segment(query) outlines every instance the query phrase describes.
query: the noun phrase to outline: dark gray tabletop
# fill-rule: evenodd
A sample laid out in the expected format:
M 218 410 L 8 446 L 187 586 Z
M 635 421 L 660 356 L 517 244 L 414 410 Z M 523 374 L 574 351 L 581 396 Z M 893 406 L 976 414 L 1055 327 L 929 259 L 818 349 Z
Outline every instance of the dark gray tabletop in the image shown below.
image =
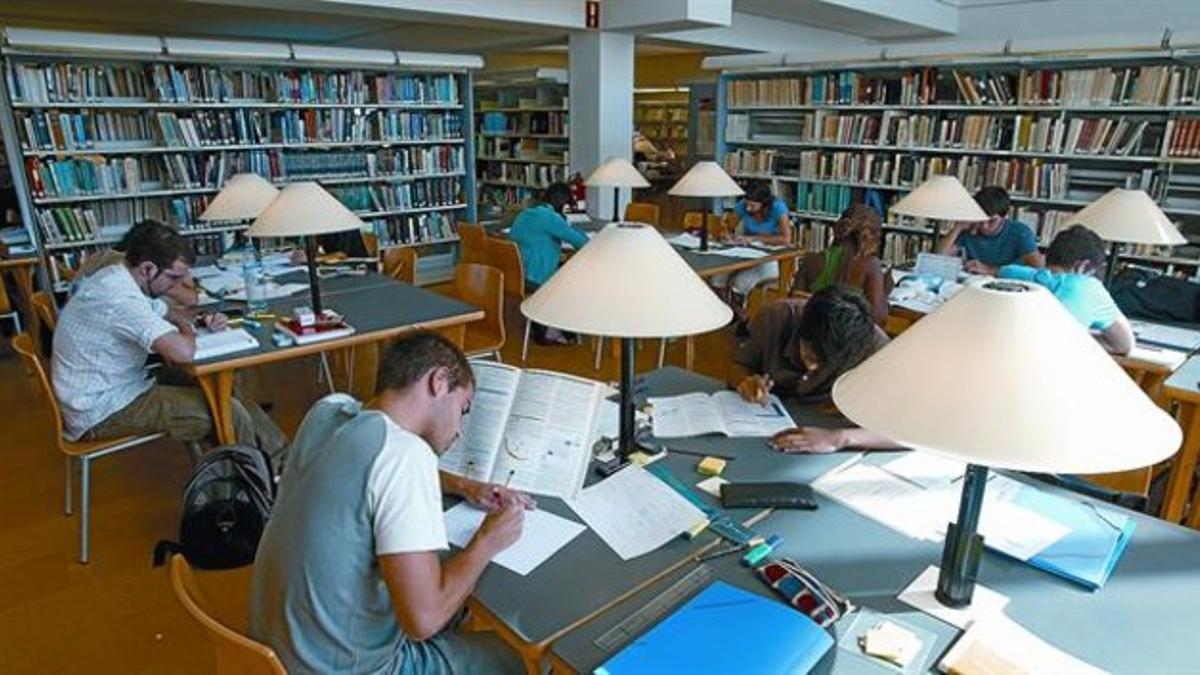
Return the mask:
M 340 277 L 322 280 L 322 299 L 325 307 L 343 315 L 348 323 L 354 327 L 358 335 L 450 319 L 479 311 L 475 306 L 371 272 L 362 276 Z M 196 362 L 199 367 L 292 349 L 292 346 L 277 347 L 272 341 L 273 323 L 265 320 L 260 328 L 245 327 L 259 340 L 260 348 L 225 355 L 212 359 Z M 296 307 L 311 305 L 310 294 L 307 291 L 269 302 L 269 311 L 281 316 L 289 316 Z M 292 275 L 284 275 L 277 280 L 285 284 Z M 238 307 L 242 303 L 229 303 Z
M 1137 527 L 1130 544 L 1105 588 L 1093 593 L 1063 579 L 992 552 L 985 553 L 978 582 L 1010 597 L 1007 615 L 1048 642 L 1096 666 L 1117 673 L 1170 673 L 1195 671 L 1195 607 L 1200 606 L 1200 537 L 1193 531 L 1135 513 Z M 778 510 L 755 528 L 763 534 L 778 534 L 784 539 L 776 554 L 793 558 L 858 605 L 934 633 L 937 639 L 927 667 L 932 668 L 959 632 L 951 626 L 900 603 L 895 598 L 923 569 L 940 561 L 941 545 L 911 539 L 817 494 L 818 512 Z M 848 457 L 844 455 L 785 455 L 768 450 L 759 439 L 689 439 L 689 447 L 719 448 L 738 457 L 726 470 L 727 478 L 811 481 Z M 552 654 L 580 672 L 589 672 L 613 655 L 597 648 L 593 641 L 693 568 L 691 564 L 553 643 Z M 717 382 L 684 370 L 670 369 L 654 373 L 646 379 L 653 393 L 678 393 L 682 390 L 710 390 Z M 724 581 L 771 598 L 771 591 L 733 556 L 708 562 Z M 835 647 L 820 663 L 816 672 L 880 673 L 893 672 Z M 789 406 L 798 423 L 817 422 L 821 414 Z M 879 452 L 863 460 L 879 464 L 896 454 Z

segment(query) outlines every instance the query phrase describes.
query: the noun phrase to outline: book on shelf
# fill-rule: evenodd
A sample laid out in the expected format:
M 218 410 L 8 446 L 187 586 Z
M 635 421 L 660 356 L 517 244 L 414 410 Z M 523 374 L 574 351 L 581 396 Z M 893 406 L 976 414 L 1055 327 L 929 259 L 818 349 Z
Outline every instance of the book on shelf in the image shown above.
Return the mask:
M 435 211 L 425 213 L 401 215 L 370 219 L 366 222 L 379 240 L 381 246 L 411 245 L 426 242 L 442 242 L 457 239 L 457 233 L 454 226 L 454 220 L 448 211 Z
M 1171 157 L 1195 157 L 1200 156 L 1200 116 L 1190 118 L 1175 118 L 1167 121 L 1162 154 Z

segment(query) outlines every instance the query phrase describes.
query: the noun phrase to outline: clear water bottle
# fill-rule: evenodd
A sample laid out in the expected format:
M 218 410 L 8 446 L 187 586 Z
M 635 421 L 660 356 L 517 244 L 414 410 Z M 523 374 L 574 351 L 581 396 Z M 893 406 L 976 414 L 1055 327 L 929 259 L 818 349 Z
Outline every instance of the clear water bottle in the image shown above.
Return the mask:
M 260 260 L 253 246 L 248 245 L 244 250 L 243 261 L 243 275 L 246 294 L 247 313 L 261 312 L 266 309 L 264 270 Z

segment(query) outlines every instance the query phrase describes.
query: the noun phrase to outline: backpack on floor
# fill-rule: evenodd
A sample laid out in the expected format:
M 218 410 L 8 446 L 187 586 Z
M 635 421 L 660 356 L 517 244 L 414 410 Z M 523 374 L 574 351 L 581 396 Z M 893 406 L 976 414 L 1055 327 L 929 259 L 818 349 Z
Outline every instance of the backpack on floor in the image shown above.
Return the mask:
M 268 458 L 261 450 L 247 446 L 233 445 L 218 448 L 207 453 L 196 465 L 183 494 L 182 515 L 178 542 L 160 541 L 154 551 L 154 566 L 162 565 L 170 553 L 181 552 L 193 567 L 204 569 L 228 569 L 252 563 L 275 499 L 275 487 Z

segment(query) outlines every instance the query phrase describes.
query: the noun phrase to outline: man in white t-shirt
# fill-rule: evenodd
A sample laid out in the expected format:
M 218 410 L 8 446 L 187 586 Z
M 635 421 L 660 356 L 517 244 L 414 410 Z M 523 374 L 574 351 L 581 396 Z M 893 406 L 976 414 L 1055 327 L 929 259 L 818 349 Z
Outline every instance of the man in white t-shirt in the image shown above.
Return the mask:
M 377 410 L 363 411 L 356 400 L 338 393 L 321 400 L 308 412 L 291 446 L 289 462 L 254 564 L 249 624 L 251 637 L 272 646 L 290 674 L 331 672 L 429 674 L 524 672 L 520 659 L 492 633 L 463 633 L 457 629 L 463 605 L 490 559 L 520 538 L 524 510 L 533 504 L 526 496 L 505 488 L 438 473 L 438 457 L 454 443 L 474 395 L 474 376 L 462 352 L 444 337 L 422 331 L 399 339 L 381 358 Z M 466 549 L 446 558 L 438 554 L 448 548 L 442 509 L 442 491 L 460 495 L 489 513 Z
M 170 437 L 187 443 L 212 437 L 214 428 L 205 397 L 197 387 L 156 383 L 146 372 L 147 355 L 158 354 L 169 363 L 182 364 L 191 362 L 196 348 L 191 316 L 156 301 L 179 286 L 189 275 L 192 252 L 188 239 L 168 226 L 152 220 L 135 224 L 124 239 L 124 259 L 99 268 L 82 280 L 62 311 L 54 334 L 52 380 L 62 410 L 65 434 L 69 440 L 97 440 L 151 432 L 164 432 Z M 261 408 L 236 394 L 232 406 L 235 432 L 240 443 L 258 447 L 271 456 L 276 471 L 283 469 L 281 453 L 287 439 Z M 224 329 L 226 319 L 221 313 L 203 316 L 204 325 L 214 330 Z

